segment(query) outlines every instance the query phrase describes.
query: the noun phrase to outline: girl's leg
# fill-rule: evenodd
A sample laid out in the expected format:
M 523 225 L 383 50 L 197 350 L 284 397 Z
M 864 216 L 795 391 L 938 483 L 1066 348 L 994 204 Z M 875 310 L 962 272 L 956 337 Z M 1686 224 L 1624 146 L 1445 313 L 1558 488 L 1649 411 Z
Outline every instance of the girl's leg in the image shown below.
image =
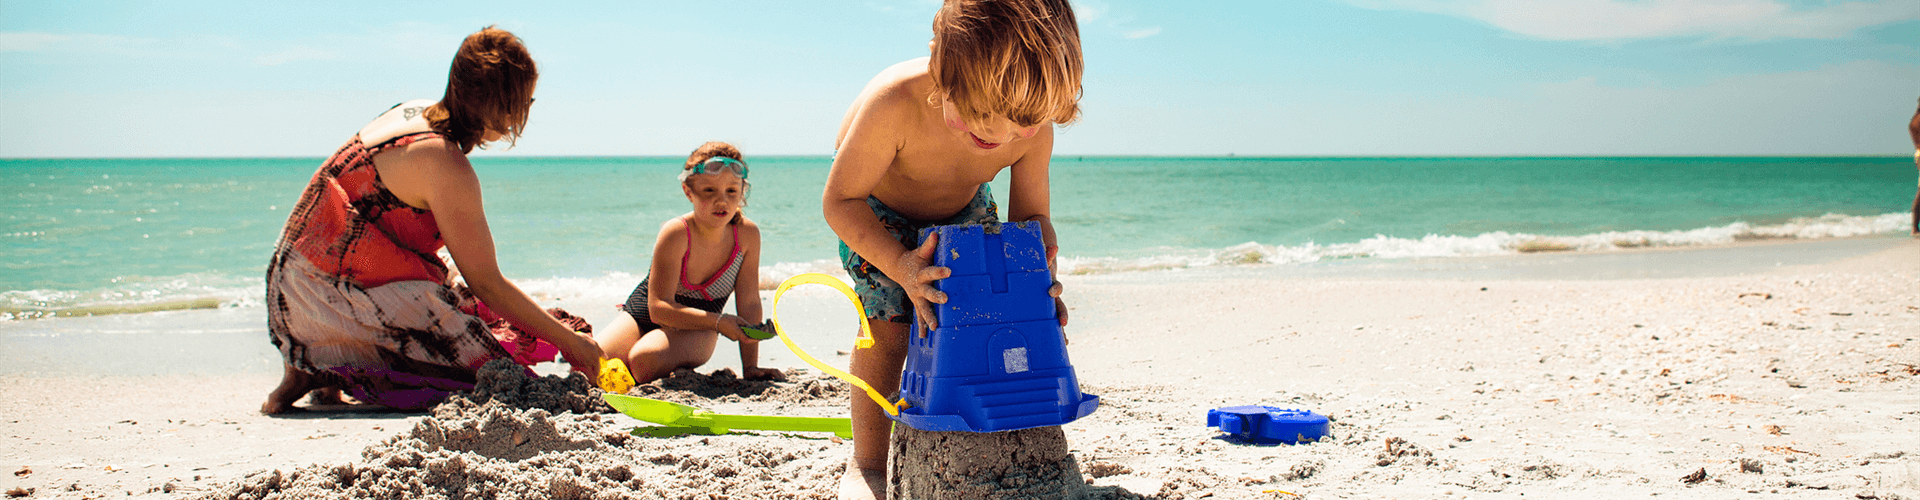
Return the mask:
M 636 383 L 643 384 L 666 376 L 680 368 L 695 368 L 707 362 L 714 351 L 718 334 L 712 330 L 686 331 L 663 327 L 637 339 L 626 353 L 626 361 Z M 620 352 L 607 347 L 607 352 Z
M 631 361 L 628 355 L 632 350 L 634 345 L 641 337 L 644 332 L 640 332 L 638 324 L 630 314 L 621 313 L 611 324 L 601 327 L 596 327 L 592 335 L 594 342 L 600 345 L 606 357 L 611 358 L 619 358 L 628 363 L 631 371 Z

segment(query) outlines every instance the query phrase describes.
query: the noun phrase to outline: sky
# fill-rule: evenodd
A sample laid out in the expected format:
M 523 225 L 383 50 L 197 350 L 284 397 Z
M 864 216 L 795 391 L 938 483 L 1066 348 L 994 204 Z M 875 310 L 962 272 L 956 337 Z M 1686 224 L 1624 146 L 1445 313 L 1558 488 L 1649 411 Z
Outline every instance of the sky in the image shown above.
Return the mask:
M 1920 97 L 1920 0 L 1281 0 L 1245 1 L 1084 0 L 1075 2 L 1086 68 L 1082 120 L 1057 133 L 1055 155 L 1432 156 L 1788 155 L 1906 155 L 1911 145 L 1904 128 Z M 475 155 L 683 155 L 708 139 L 734 142 L 749 155 L 830 155 L 836 130 L 850 102 L 873 75 L 891 64 L 926 55 L 935 0 L 372 2 L 0 0 L 0 157 L 325 157 L 374 116 L 402 100 L 440 97 L 450 59 L 465 35 L 492 24 L 519 34 L 540 64 L 539 99 L 526 132 L 512 149 L 495 147 Z

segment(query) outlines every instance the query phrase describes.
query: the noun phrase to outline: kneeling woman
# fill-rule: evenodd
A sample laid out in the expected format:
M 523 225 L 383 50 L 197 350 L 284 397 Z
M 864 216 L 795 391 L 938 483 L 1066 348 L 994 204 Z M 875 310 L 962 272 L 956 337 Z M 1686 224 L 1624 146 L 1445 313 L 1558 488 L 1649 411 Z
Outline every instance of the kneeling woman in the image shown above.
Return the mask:
M 694 210 L 663 223 L 654 246 L 649 276 L 635 289 L 623 307 L 628 313 L 595 335 L 609 357 L 623 357 L 638 384 L 664 377 L 679 368 L 695 368 L 709 361 L 719 335 L 738 342 L 744 379 L 782 378 L 780 371 L 758 367 L 758 342 L 742 334 L 741 327 L 760 323 L 762 307 L 757 285 L 761 243 L 759 226 L 744 216 L 748 168 L 738 148 L 722 142 L 710 142 L 695 150 L 683 167 L 680 184 Z M 737 315 L 721 313 L 730 296 L 738 296 Z M 695 276 L 706 277 L 698 282 L 688 278 Z
M 501 275 L 482 205 L 479 181 L 466 156 L 477 144 L 505 140 L 511 145 L 527 121 L 537 77 L 536 66 L 517 36 L 489 27 L 466 38 L 455 57 L 444 97 L 438 102 L 419 100 L 396 105 L 362 128 L 317 171 L 288 220 L 267 271 L 266 301 L 271 338 L 285 360 L 285 376 L 260 409 L 268 414 L 289 411 L 296 400 L 316 389 L 337 402 L 340 389 L 362 401 L 403 409 L 426 409 L 453 391 L 471 388 L 479 367 L 491 359 L 514 357 L 523 364 L 537 360 L 508 350 L 529 354 L 537 338 L 559 348 L 576 371 L 597 376 L 601 350 L 590 338 L 562 324 Z M 450 282 L 448 266 L 436 253 L 448 250 L 480 304 L 463 304 Z M 536 339 L 495 337 L 482 317 L 496 314 Z

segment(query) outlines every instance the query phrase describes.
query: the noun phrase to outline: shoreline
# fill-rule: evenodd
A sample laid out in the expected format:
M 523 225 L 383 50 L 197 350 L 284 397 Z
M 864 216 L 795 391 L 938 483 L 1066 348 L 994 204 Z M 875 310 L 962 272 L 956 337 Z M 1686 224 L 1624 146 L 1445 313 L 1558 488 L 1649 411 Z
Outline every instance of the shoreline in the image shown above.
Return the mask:
M 1120 283 L 1236 279 L 1246 277 L 1275 280 L 1406 279 L 1469 280 L 1601 280 L 1716 277 L 1776 272 L 1843 261 L 1920 241 L 1904 235 L 1881 235 L 1813 240 L 1762 240 L 1707 247 L 1664 247 L 1593 251 L 1550 252 L 1471 257 L 1384 259 L 1350 259 L 1302 264 L 1264 264 L 1129 271 L 1062 276 L 1070 307 L 1081 302 L 1076 296 L 1081 283 Z M 45 318 L 0 322 L 0 336 L 12 349 L 0 350 L 0 375 L 157 375 L 187 373 L 279 373 L 278 353 L 265 339 L 263 310 L 257 307 L 180 309 L 145 313 Z M 847 360 L 842 338 L 852 334 L 837 321 L 852 316 L 852 308 L 837 294 L 820 287 L 799 287 L 790 292 L 783 320 L 807 352 L 843 369 Z M 545 306 L 565 308 L 595 325 L 608 324 L 618 313 L 607 305 L 624 302 L 625 290 L 615 293 L 535 295 Z M 806 366 L 786 349 L 762 349 L 762 357 L 784 366 Z M 722 346 L 706 368 L 740 368 L 732 349 Z M 64 362 L 63 355 L 76 352 L 101 354 L 86 364 Z M 559 374 L 565 365 L 550 363 L 535 367 L 540 373 Z M 772 315 L 773 289 L 761 290 L 762 300 Z M 111 331 L 118 335 L 68 334 L 74 332 Z M 1069 326 L 1069 335 L 1079 331 L 1078 324 Z
M 1734 259 L 1711 275 L 1591 279 L 1499 276 L 1484 268 L 1421 270 L 1415 265 L 1370 276 L 1288 276 L 1245 268 L 1069 277 L 1071 353 L 1084 390 L 1103 397 L 1103 409 L 1065 427 L 1074 454 L 1095 487 L 1152 498 L 1254 498 L 1276 489 L 1318 498 L 1575 498 L 1600 494 L 1637 497 L 1882 498 L 1920 496 L 1920 433 L 1901 431 L 1920 421 L 1920 279 L 1920 242 L 1903 237 L 1836 240 L 1831 249 L 1761 243 L 1723 249 L 1641 250 L 1632 255 L 1677 264 Z M 33 471 L 4 481 L 5 488 L 37 488 L 33 498 L 96 495 L 186 499 L 235 484 L 252 472 L 361 461 L 361 451 L 432 418 L 422 414 L 350 412 L 275 419 L 253 413 L 279 374 L 269 371 L 118 375 L 87 372 L 88 353 L 71 356 L 75 371 L 46 375 L 0 374 L 10 451 L 0 452 L 0 468 Z M 1206 408 L 1247 404 L 1304 407 L 1335 418 L 1335 441 L 1288 447 L 1241 446 L 1219 440 L 1203 423 Z M 679 456 L 800 445 L 815 452 L 794 478 L 828 477 L 851 445 L 765 435 L 647 441 L 644 449 Z M 801 402 L 723 401 L 713 403 L 735 412 L 844 412 L 843 398 Z M 629 461 L 637 476 L 656 466 L 628 454 L 629 445 L 587 460 Z M 604 421 L 572 422 L 585 432 L 638 425 L 618 415 Z M 1509 269 L 1562 256 L 1533 254 L 1507 263 Z M 1582 254 L 1602 265 L 1637 261 L 1603 254 Z M 1794 253 L 1805 263 L 1760 259 Z M 799 499 L 824 490 L 794 485 Z M 1700 469 L 1707 478 L 1692 484 L 1681 479 Z

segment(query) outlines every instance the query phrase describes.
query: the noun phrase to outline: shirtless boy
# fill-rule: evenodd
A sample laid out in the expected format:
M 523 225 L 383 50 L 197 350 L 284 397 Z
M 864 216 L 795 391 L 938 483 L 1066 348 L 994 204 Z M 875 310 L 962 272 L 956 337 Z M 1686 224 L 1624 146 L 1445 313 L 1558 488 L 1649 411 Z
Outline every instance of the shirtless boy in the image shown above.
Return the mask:
M 1011 169 L 1007 220 L 1039 222 L 1052 268 L 1058 249 L 1050 211 L 1048 168 L 1056 126 L 1078 119 L 1082 66 L 1075 16 L 1065 0 L 947 0 L 934 19 L 931 57 L 905 61 L 884 70 L 865 87 L 846 114 L 837 138 L 836 155 L 823 195 L 824 217 L 842 241 L 841 256 L 871 321 L 875 346 L 854 352 L 849 370 L 884 393 L 897 391 L 911 322 L 917 318 L 929 329 L 935 326 L 931 304 L 947 300 L 931 283 L 951 275 L 948 269 L 930 265 L 933 241 L 923 247 L 916 242 L 920 227 L 998 221 L 999 214 L 987 183 L 1005 169 Z M 855 454 L 841 488 L 842 498 L 883 497 L 891 420 L 863 394 L 851 401 Z M 1067 323 L 1067 308 L 1057 300 L 1062 289 L 1056 280 L 1052 289 L 1062 326 Z

